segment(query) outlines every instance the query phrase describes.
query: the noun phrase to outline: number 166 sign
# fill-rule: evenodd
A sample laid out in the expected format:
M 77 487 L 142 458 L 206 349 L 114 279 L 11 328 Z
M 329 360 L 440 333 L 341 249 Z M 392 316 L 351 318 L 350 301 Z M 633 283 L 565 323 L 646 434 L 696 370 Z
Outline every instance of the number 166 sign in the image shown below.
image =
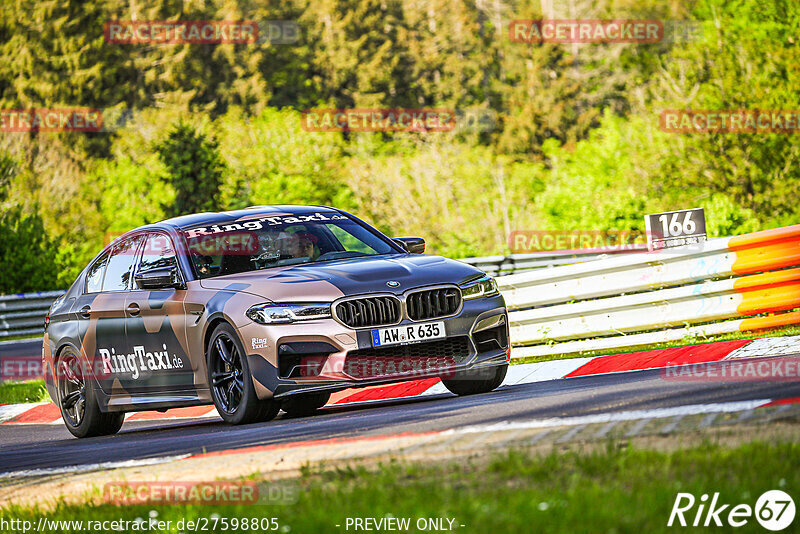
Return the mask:
M 653 214 L 645 216 L 646 229 L 649 249 L 654 250 L 701 243 L 706 240 L 706 228 L 704 210 L 700 208 L 689 209 Z

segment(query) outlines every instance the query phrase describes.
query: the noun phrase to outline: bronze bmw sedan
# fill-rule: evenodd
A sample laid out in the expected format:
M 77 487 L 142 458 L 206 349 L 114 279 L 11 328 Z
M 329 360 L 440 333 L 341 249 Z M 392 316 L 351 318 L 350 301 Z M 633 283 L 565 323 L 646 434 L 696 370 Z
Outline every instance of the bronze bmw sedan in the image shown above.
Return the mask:
M 476 268 L 454 260 L 425 254 L 422 238 L 389 238 L 354 216 L 334 208 L 315 206 L 259 206 L 241 210 L 184 216 L 138 228 L 119 237 L 96 256 L 48 312 L 43 347 L 45 378 L 50 396 L 59 405 L 68 431 L 79 437 L 116 433 L 121 428 L 125 412 L 213 404 L 227 423 L 240 424 L 270 420 L 282 409 L 290 415 L 309 415 L 325 404 L 333 391 L 438 376 L 449 390 L 460 395 L 492 391 L 504 380 L 510 354 L 506 307 L 494 281 Z

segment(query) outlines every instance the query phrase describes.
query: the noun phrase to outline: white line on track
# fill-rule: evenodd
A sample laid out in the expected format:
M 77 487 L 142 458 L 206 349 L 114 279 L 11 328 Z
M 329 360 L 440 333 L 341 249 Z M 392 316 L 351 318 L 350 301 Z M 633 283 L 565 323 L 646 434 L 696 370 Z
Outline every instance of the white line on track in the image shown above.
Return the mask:
M 444 431 L 445 434 L 454 433 L 473 433 L 525 429 L 544 428 L 562 426 L 582 425 L 597 423 L 607 423 L 613 421 L 625 421 L 654 418 L 664 418 L 699 414 L 733 412 L 755 409 L 769 403 L 771 399 L 757 399 L 754 400 L 720 403 L 688 405 L 666 408 L 627 411 L 569 417 L 512 422 L 506 421 L 489 425 L 476 425 Z
M 6 480 L 27 477 L 35 477 L 73 473 L 119 468 L 133 467 L 154 465 L 183 459 L 191 456 L 189 453 L 181 455 L 114 462 L 107 462 L 91 464 L 73 466 L 15 471 L 0 473 L 0 480 Z

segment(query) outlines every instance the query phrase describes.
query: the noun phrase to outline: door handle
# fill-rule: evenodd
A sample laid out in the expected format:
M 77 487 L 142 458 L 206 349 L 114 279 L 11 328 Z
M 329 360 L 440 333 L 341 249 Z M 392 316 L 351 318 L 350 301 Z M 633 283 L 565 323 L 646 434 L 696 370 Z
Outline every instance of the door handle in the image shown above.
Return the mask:
M 127 308 L 128 314 L 132 316 L 136 316 L 140 313 L 140 309 L 137 303 L 132 303 L 127 306 Z
M 90 314 L 91 308 L 89 305 L 85 305 L 80 309 L 79 313 L 81 317 L 85 319 L 89 319 L 90 318 Z

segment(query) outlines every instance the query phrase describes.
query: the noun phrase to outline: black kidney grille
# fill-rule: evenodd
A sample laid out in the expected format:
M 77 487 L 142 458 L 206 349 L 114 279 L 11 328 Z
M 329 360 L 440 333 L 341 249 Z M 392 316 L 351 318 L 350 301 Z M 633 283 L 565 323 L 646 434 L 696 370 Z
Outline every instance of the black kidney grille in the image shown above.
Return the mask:
M 337 317 L 345 324 L 352 328 L 359 328 L 395 324 L 400 321 L 401 311 L 400 301 L 396 297 L 386 296 L 368 297 L 344 301 L 337 304 L 335 309 Z
M 408 317 L 412 320 L 416 321 L 448 316 L 454 314 L 459 308 L 461 304 L 461 296 L 459 291 L 455 288 L 439 288 L 420 291 L 409 294 L 406 300 Z

